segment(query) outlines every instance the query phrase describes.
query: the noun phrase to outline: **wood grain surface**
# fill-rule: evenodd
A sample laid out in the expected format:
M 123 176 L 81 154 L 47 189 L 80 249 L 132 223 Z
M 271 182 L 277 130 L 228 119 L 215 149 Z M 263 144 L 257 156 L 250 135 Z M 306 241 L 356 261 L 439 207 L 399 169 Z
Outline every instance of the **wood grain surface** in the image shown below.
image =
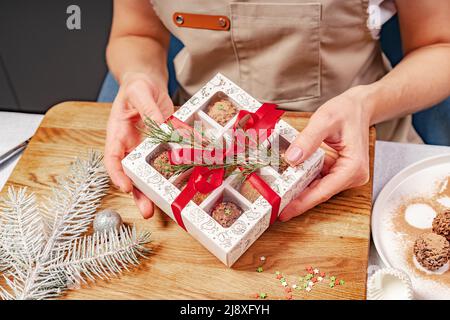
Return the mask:
M 305 274 L 305 267 L 312 266 L 345 280 L 345 285 L 330 289 L 327 283 L 317 284 L 310 293 L 294 290 L 294 299 L 365 299 L 366 275 L 370 237 L 370 222 L 372 187 L 372 178 L 367 185 L 344 192 L 303 215 L 285 223 L 277 222 L 266 231 L 231 268 L 227 268 L 194 239 L 163 213 L 157 211 L 151 220 L 144 220 L 140 215 L 129 194 L 124 194 L 112 187 L 102 206 L 117 209 L 127 223 L 135 223 L 139 228 L 152 231 L 151 256 L 138 267 L 114 280 L 96 282 L 68 292 L 62 297 L 69 299 L 250 299 L 257 292 L 266 292 L 269 299 L 284 299 L 285 292 L 274 274 L 277 270 L 283 273 L 291 284 L 295 283 L 298 277 Z M 65 102 L 54 107 L 48 112 L 0 196 L 4 196 L 8 185 L 27 187 L 41 198 L 49 195 L 58 175 L 63 175 L 75 157 L 86 153 L 89 148 L 103 150 L 106 124 L 111 105 L 85 102 Z M 302 129 L 307 123 L 307 114 L 289 112 L 283 118 L 297 128 Z M 375 133 L 371 128 L 370 147 L 371 171 L 373 173 L 373 160 Z M 261 256 L 267 257 L 263 273 L 256 272 Z

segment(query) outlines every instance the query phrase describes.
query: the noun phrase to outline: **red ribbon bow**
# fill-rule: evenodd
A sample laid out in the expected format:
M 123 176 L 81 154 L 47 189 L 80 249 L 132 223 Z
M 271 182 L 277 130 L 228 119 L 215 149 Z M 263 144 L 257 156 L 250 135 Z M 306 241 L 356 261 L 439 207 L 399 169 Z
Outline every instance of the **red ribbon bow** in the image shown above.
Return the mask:
M 183 220 L 181 216 L 181 212 L 197 192 L 206 194 L 214 190 L 222 184 L 225 172 L 225 168 L 218 168 L 210 169 L 205 166 L 195 166 L 191 174 L 186 186 L 171 205 L 172 211 L 177 222 L 182 228 L 186 230 Z M 277 109 L 275 104 L 264 103 L 255 113 L 243 110 L 239 111 L 236 121 L 233 126 L 233 130 L 241 129 L 245 132 L 252 128 L 258 133 L 258 137 L 261 142 L 270 136 L 276 124 L 284 112 Z M 251 173 L 246 178 L 259 193 L 271 204 L 272 208 L 270 223 L 271 224 L 276 220 L 280 205 L 281 199 L 279 195 L 271 189 L 269 185 L 260 177 L 255 173 Z M 196 160 L 203 161 L 204 158 L 211 159 L 203 150 L 188 148 L 183 148 L 169 151 L 169 159 L 172 164 L 191 163 Z M 218 160 L 210 164 L 214 165 L 223 163 L 223 158 L 231 152 L 235 153 L 239 152 L 238 146 L 235 143 L 230 150 L 221 150 L 222 153 Z M 176 121 L 175 127 L 186 127 L 184 123 L 174 117 L 170 117 L 171 121 Z M 211 151 L 211 157 L 215 157 L 216 150 Z

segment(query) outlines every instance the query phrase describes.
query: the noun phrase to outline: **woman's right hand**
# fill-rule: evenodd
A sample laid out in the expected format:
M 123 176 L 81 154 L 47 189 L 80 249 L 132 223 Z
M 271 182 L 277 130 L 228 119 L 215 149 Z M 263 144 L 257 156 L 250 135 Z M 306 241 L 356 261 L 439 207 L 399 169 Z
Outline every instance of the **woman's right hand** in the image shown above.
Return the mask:
M 123 76 L 121 85 L 117 96 L 113 104 L 107 127 L 107 134 L 105 148 L 105 165 L 112 182 L 122 191 L 127 193 L 132 192 L 136 203 L 143 217 L 147 219 L 153 215 L 153 204 L 147 197 L 134 187 L 130 179 L 125 174 L 120 161 L 141 142 L 142 138 L 138 127 L 142 125 L 142 119 L 148 117 L 159 123 L 163 122 L 173 113 L 174 109 L 173 104 L 168 94 L 167 85 L 159 83 L 147 75 L 142 73 L 128 73 Z

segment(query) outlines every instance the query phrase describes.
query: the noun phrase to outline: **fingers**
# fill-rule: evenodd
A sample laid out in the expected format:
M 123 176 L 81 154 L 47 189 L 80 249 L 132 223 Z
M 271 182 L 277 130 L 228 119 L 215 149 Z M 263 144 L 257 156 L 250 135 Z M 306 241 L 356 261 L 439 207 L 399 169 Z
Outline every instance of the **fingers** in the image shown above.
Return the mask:
M 114 185 L 115 185 L 123 192 L 128 193 L 132 191 L 132 183 L 130 179 L 126 175 L 123 169 L 121 162 L 125 154 L 123 147 L 119 141 L 111 141 L 105 145 L 105 150 L 104 163 L 107 171 Z
M 339 172 L 335 172 L 318 179 L 309 186 L 294 200 L 283 210 L 279 218 L 280 221 L 286 221 L 305 212 L 319 204 L 328 200 L 334 195 L 348 188 L 349 184 L 348 173 L 344 170 Z
M 301 163 L 307 159 L 319 148 L 321 144 L 328 136 L 331 131 L 331 127 L 326 117 L 318 115 L 314 115 L 310 120 L 308 124 L 303 131 L 299 133 L 294 141 L 287 150 L 285 154 L 285 158 L 288 163 L 292 166 L 296 166 Z
M 142 215 L 145 219 L 148 219 L 152 217 L 154 212 L 154 206 L 152 202 L 141 192 L 137 189 L 133 187 L 133 195 L 135 202 L 139 209 Z
M 164 122 L 164 118 L 157 104 L 153 95 L 153 90 L 150 86 L 146 81 L 142 79 L 138 79 L 131 84 L 127 86 L 125 94 L 128 102 L 138 111 L 142 119 L 148 117 L 159 123 Z

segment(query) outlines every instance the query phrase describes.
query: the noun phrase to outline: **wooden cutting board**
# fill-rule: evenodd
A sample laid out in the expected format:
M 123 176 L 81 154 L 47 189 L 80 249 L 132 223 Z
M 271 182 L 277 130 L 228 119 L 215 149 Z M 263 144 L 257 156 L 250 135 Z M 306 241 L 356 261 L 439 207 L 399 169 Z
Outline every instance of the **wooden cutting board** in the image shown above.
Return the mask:
M 138 267 L 116 279 L 89 284 L 78 290 L 69 291 L 64 297 L 70 299 L 248 299 L 258 292 L 266 292 L 269 299 L 284 299 L 285 292 L 273 273 L 281 271 L 291 285 L 297 282 L 298 277 L 306 274 L 305 267 L 312 266 L 345 281 L 345 285 L 331 288 L 324 282 L 317 284 L 310 293 L 294 290 L 294 299 L 364 299 L 366 290 L 366 276 L 370 238 L 370 224 L 372 185 L 372 178 L 367 185 L 344 192 L 307 213 L 286 223 L 276 222 L 254 243 L 232 268 L 227 268 L 194 239 L 163 213 L 157 211 L 154 218 L 146 221 L 141 217 L 130 195 L 122 193 L 112 187 L 102 206 L 117 209 L 127 223 L 134 223 L 140 228 L 152 231 L 152 255 Z M 49 195 L 58 175 L 63 175 L 75 157 L 86 153 L 89 148 L 103 150 L 106 124 L 111 105 L 85 102 L 65 102 L 54 107 L 48 112 L 0 196 L 4 196 L 8 185 L 27 187 L 41 198 Z M 302 129 L 307 123 L 308 115 L 304 113 L 288 113 L 283 118 L 298 129 Z M 373 168 L 375 133 L 372 128 L 370 139 L 371 173 Z M 262 274 L 256 272 L 262 255 L 267 258 Z

